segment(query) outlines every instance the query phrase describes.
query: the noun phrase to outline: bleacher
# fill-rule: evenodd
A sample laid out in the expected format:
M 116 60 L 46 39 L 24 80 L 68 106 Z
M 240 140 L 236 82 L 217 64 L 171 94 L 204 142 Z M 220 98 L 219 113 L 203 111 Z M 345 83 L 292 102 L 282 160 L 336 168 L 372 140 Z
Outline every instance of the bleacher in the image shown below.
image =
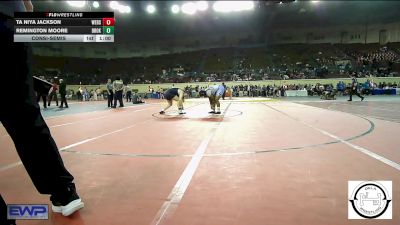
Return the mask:
M 381 46 L 377 44 L 351 44 L 347 45 L 315 44 L 310 45 L 302 44 L 297 44 L 255 47 L 251 48 L 220 48 L 190 52 L 147 57 L 104 59 L 94 59 L 63 57 L 34 56 L 34 71 L 36 75 L 53 76 L 59 74 L 67 78 L 72 83 L 84 82 L 90 84 L 103 83 L 110 77 L 118 75 L 125 81 L 135 83 L 173 82 L 192 81 L 204 81 L 213 73 L 216 79 L 227 80 L 233 80 L 235 76 L 239 79 L 253 80 L 262 79 L 284 79 L 319 78 L 328 78 L 343 77 L 347 73 L 352 72 L 374 74 L 378 73 L 385 76 L 396 75 L 399 69 L 399 43 L 391 43 L 386 46 Z

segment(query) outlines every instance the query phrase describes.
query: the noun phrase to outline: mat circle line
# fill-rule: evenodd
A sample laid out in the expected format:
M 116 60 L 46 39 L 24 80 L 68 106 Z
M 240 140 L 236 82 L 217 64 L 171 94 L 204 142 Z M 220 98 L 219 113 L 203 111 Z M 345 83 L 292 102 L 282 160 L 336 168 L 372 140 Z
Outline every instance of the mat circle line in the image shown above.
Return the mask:
M 331 141 L 318 144 L 314 144 L 302 146 L 298 146 L 273 149 L 259 150 L 255 150 L 239 152 L 228 152 L 206 153 L 204 155 L 204 157 L 234 156 L 239 155 L 258 154 L 289 151 L 300 150 L 307 148 L 313 148 L 328 145 L 340 143 L 340 141 Z M 192 154 L 170 154 L 166 153 L 162 154 L 154 154 L 132 153 L 109 153 L 83 152 L 72 150 L 66 150 L 62 152 L 66 152 L 87 155 L 115 156 L 138 157 L 150 157 L 159 158 L 182 157 L 192 157 Z M 346 141 L 356 140 L 357 139 L 367 135 L 372 132 L 375 128 L 375 124 L 370 120 L 364 117 L 351 114 L 354 116 L 362 119 L 367 121 L 370 125 L 369 129 L 364 132 L 348 138 L 344 139 Z

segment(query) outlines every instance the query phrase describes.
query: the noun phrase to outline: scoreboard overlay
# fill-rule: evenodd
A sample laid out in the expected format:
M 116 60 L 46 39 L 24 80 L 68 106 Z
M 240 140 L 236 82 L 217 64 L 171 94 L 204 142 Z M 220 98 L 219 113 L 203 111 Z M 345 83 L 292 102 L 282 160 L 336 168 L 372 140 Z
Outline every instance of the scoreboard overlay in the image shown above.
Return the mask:
M 115 25 L 114 12 L 14 12 L 14 42 L 114 42 L 114 29 Z

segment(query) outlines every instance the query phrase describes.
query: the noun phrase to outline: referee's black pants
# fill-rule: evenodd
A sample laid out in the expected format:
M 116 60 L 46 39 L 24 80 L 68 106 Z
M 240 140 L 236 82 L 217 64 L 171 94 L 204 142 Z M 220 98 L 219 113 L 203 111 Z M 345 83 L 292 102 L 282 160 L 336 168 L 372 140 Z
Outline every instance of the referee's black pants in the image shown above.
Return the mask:
M 349 100 L 352 101 L 352 95 L 355 95 L 362 99 L 363 99 L 363 95 L 362 97 L 358 92 L 357 89 L 353 89 L 355 90 L 350 90 L 349 96 Z
M 119 102 L 119 107 L 124 107 L 123 100 L 123 95 L 122 97 L 123 92 L 122 90 L 120 91 L 116 91 L 115 94 L 114 99 L 114 103 L 113 107 L 116 108 L 117 103 L 117 99 Z
M 30 46 L 25 43 L 13 43 L 13 19 L 0 14 L 0 75 L 4 82 L 5 93 L 14 93 L 12 98 L 4 98 L 3 106 L 0 112 L 0 121 L 5 128 L 12 139 L 19 156 L 24 166 L 37 190 L 42 194 L 47 194 L 59 196 L 68 194 L 74 178 L 65 168 L 56 144 L 51 135 L 50 131 L 41 114 L 39 106 L 35 99 L 31 69 L 31 56 Z M 5 210 L 4 202 L 0 201 L 0 210 Z M 7 186 L 7 179 L 1 179 L 1 184 Z M 5 199 L 9 198 L 6 192 L 1 193 Z M 19 87 L 18 91 L 14 90 L 15 85 Z M 2 211 L 0 216 L 7 214 Z M 15 168 L 9 168 L 9 170 L 15 170 Z
M 107 95 L 108 103 L 108 107 L 112 107 L 113 105 L 114 94 L 112 90 L 109 90 L 110 93 Z
M 66 94 L 64 93 L 59 94 L 61 95 L 61 99 L 60 108 L 63 108 L 64 103 L 65 105 L 65 107 L 68 108 L 68 102 L 67 104 Z

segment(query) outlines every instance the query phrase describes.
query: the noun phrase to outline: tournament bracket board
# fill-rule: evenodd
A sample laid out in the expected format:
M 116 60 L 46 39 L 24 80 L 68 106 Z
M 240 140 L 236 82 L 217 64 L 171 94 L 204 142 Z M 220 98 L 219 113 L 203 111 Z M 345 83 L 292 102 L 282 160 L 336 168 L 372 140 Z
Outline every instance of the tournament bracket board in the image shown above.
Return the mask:
M 14 42 L 114 42 L 114 29 L 115 25 L 114 12 L 14 12 Z

